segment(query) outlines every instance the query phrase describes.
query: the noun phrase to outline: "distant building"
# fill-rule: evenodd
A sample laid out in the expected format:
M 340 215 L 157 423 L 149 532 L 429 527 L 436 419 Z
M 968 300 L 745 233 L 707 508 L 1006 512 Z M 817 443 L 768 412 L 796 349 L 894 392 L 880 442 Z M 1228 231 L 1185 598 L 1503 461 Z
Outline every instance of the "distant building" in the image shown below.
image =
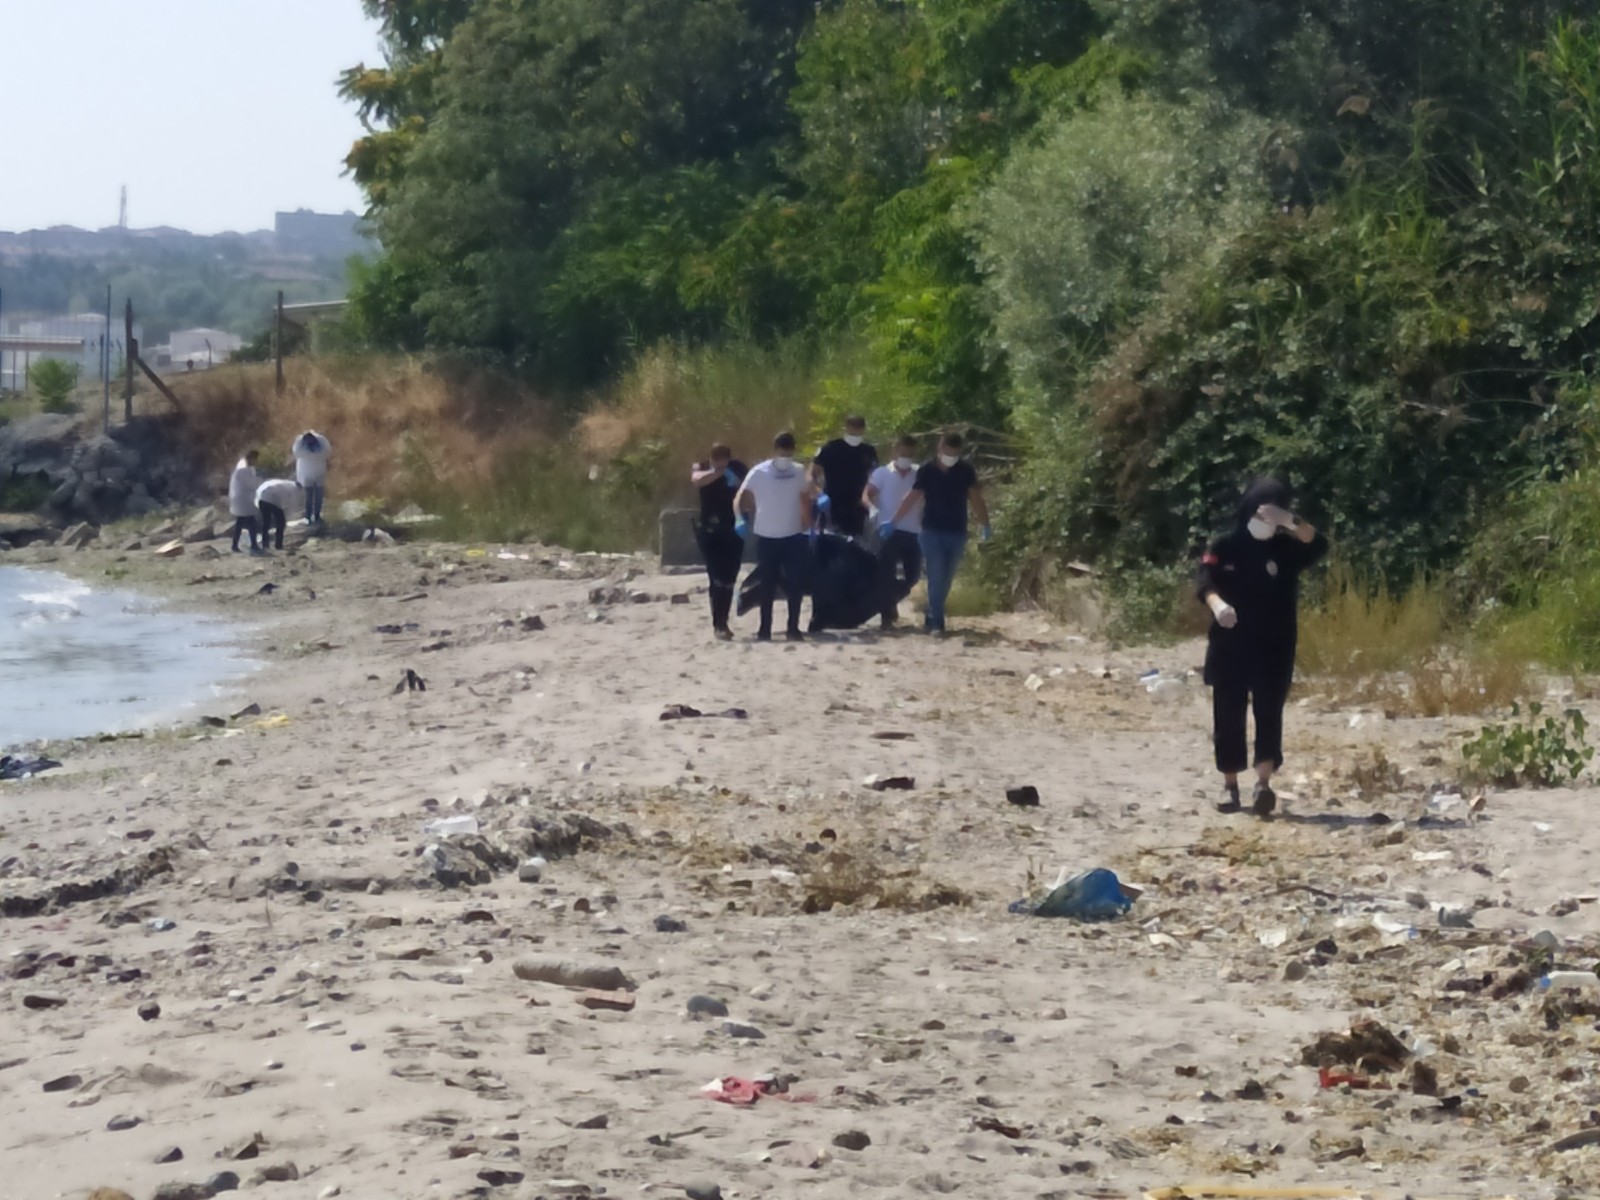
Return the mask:
M 168 343 L 153 349 L 152 365 L 159 369 L 168 368 L 177 371 L 193 370 L 204 370 L 223 363 L 243 344 L 243 339 L 237 335 L 208 327 L 174 331 Z
M 91 314 L 65 316 L 7 315 L 0 324 L 0 390 L 23 390 L 33 363 L 46 359 L 56 359 L 77 366 L 81 382 L 100 378 L 102 371 L 102 349 L 106 328 L 105 314 Z M 113 371 L 120 369 L 124 354 L 124 326 L 119 316 L 111 325 L 111 366 Z M 135 338 L 142 336 L 142 326 L 135 324 Z
M 355 213 L 347 211 L 341 215 L 322 214 L 303 209 L 293 212 L 278 212 L 275 217 L 275 231 L 276 248 L 280 253 L 303 254 L 322 256 L 346 256 L 358 254 L 370 249 L 370 244 L 360 227 L 360 219 Z

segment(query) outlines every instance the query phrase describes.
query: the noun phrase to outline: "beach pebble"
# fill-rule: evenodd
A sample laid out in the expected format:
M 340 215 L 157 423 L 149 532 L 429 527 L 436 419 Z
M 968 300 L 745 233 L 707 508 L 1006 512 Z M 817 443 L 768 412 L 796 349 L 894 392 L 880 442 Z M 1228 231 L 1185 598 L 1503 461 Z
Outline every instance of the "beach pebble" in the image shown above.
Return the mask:
M 728 1016 L 729 1011 L 725 1003 L 709 996 L 703 995 L 693 995 L 688 1000 L 686 1006 L 689 1015 L 723 1018 Z
M 137 1013 L 141 1020 L 148 1022 L 159 1018 L 162 1011 L 160 1004 L 154 1001 L 148 1001 L 138 1006 Z
M 240 1184 L 239 1176 L 231 1171 L 224 1171 L 212 1176 L 204 1185 L 212 1196 L 222 1192 L 237 1190 Z
M 257 1184 L 265 1182 L 290 1182 L 300 1180 L 300 1171 L 294 1162 L 288 1162 L 268 1166 L 255 1174 L 252 1179 L 252 1184 Z
M 136 1127 L 142 1122 L 138 1116 L 124 1115 L 118 1115 L 109 1120 L 106 1127 L 108 1131 L 125 1131 Z
M 174 1182 L 161 1185 L 153 1194 L 151 1200 L 209 1200 L 216 1194 L 207 1183 Z
M 721 1189 L 717 1183 L 708 1181 L 697 1181 L 684 1185 L 683 1189 L 688 1200 L 723 1200 Z
M 24 1007 L 33 1010 L 41 1010 L 58 1008 L 66 1006 L 68 1002 L 66 997 L 53 994 L 29 994 L 24 996 L 23 1001 Z
M 654 928 L 659 933 L 681 933 L 686 932 L 688 928 L 686 923 L 678 919 L 665 915 L 659 915 L 654 920 Z
M 83 1082 L 81 1075 L 69 1074 L 48 1081 L 42 1085 L 42 1090 L 48 1093 L 60 1092 L 75 1089 L 81 1086 Z
M 167 1164 L 183 1160 L 184 1155 L 180 1147 L 173 1145 L 162 1151 L 153 1161 L 158 1164 Z
M 547 863 L 543 858 L 535 856 L 526 860 L 519 866 L 518 873 L 519 880 L 524 883 L 540 883 Z
M 871 1144 L 870 1136 L 863 1131 L 855 1130 L 849 1130 L 836 1135 L 832 1140 L 833 1146 L 857 1152 L 867 1149 Z
M 737 1039 L 756 1040 L 764 1040 L 765 1036 L 761 1030 L 753 1026 L 729 1020 L 724 1023 L 723 1030 L 729 1036 Z
M 1303 960 L 1297 959 L 1291 959 L 1284 965 L 1282 977 L 1285 982 L 1298 982 L 1305 979 L 1309 973 L 1309 968 Z

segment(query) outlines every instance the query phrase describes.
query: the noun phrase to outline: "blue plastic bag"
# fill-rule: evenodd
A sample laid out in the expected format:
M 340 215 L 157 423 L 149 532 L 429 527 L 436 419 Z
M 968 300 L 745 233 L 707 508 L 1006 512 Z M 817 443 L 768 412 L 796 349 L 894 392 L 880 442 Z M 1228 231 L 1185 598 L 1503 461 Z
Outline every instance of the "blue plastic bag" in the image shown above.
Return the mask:
M 1112 920 L 1127 913 L 1133 902 L 1127 898 L 1115 873 L 1105 868 L 1095 868 L 1078 874 L 1062 882 L 1037 904 L 1019 900 L 1010 906 L 1010 912 L 1043 917 L 1064 917 L 1082 921 Z

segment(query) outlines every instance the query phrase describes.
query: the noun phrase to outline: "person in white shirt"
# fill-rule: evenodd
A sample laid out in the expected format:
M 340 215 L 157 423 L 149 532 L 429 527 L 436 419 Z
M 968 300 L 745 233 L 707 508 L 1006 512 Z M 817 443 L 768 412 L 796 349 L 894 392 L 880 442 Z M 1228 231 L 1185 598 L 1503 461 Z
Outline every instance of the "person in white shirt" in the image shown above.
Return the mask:
M 256 502 L 256 493 L 260 480 L 255 465 L 259 457 L 258 451 L 250 450 L 236 464 L 229 485 L 229 511 L 235 522 L 232 534 L 232 550 L 236 553 L 240 551 L 240 534 L 248 531 L 249 539 L 249 552 L 254 555 L 262 553 L 258 543 L 258 512 Z
M 880 624 L 884 630 L 894 629 L 899 618 L 895 595 L 909 592 L 920 580 L 922 560 L 920 545 L 921 506 L 915 506 L 881 542 L 878 555 L 880 591 L 884 598 Z M 889 465 L 879 467 L 872 473 L 863 494 L 863 502 L 873 514 L 873 525 L 892 519 L 914 487 L 917 475 L 916 440 L 908 435 L 901 435 L 895 442 L 895 456 Z M 904 584 L 896 579 L 903 568 Z
M 288 510 L 304 504 L 302 485 L 293 480 L 273 479 L 261 483 L 257 489 L 255 498 L 260 512 L 262 549 L 270 549 L 275 540 L 275 549 L 283 550 Z
M 305 514 L 308 523 L 321 525 L 326 477 L 331 445 L 327 438 L 313 430 L 308 430 L 295 440 L 291 450 L 296 466 L 296 480 L 304 488 Z
M 814 488 L 807 470 L 795 463 L 795 439 L 792 433 L 782 432 L 774 440 L 772 457 L 756 465 L 746 476 L 734 500 L 735 512 L 742 515 L 735 528 L 742 534 L 752 528 L 757 540 L 757 566 L 761 581 L 758 596 L 760 620 L 757 641 L 770 641 L 775 594 L 781 580 L 788 610 L 787 637 L 792 643 L 805 640 L 800 625 L 801 602 L 806 589 L 810 554 L 806 533 L 811 524 Z M 753 521 L 746 521 L 742 514 L 754 511 Z

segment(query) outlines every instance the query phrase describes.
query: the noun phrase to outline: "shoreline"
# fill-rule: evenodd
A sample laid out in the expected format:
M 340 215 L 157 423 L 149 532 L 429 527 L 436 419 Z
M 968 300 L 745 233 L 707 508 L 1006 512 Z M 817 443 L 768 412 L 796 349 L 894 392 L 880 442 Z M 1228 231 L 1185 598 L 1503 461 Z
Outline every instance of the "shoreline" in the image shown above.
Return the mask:
M 14 951 L 0 997 L 21 1035 L 0 1075 L 17 1194 L 74 1197 L 109 1186 L 146 1200 L 162 1185 L 234 1173 L 299 1179 L 282 1194 L 382 1198 L 624 1194 L 706 1178 L 731 1196 L 1140 1195 L 1149 1188 L 1252 1175 L 1257 1186 L 1350 1184 L 1375 1197 L 1507 1194 L 1538 1200 L 1600 1180 L 1596 1150 L 1528 1158 L 1585 1120 L 1586 1084 L 1563 1080 L 1552 1034 L 1536 999 L 1447 991 L 1454 974 L 1492 972 L 1533 933 L 1548 928 L 1577 966 L 1600 944 L 1600 904 L 1551 905 L 1588 892 L 1594 869 L 1588 788 L 1497 797 L 1476 821 L 1431 818 L 1423 789 L 1455 722 L 1364 722 L 1314 702 L 1292 710 L 1285 818 L 1267 825 L 1210 812 L 1208 711 L 1200 688 L 1160 704 L 1137 681 L 1151 665 L 1181 677 L 1198 647 L 1108 649 L 1032 613 L 968 622 L 947 642 L 859 634 L 788 647 L 712 642 L 701 578 L 525 546 L 526 561 L 429 543 L 379 547 L 320 542 L 272 559 L 168 560 L 96 549 L 58 554 L 79 577 L 123 570 L 120 582 L 261 625 L 261 661 L 244 695 L 263 711 L 228 727 L 79 744 L 64 769 L 0 791 L 0 905 Z M 1366 1015 L 1428 1052 L 1444 1096 L 1477 1088 L 1456 1110 L 1409 1090 L 1409 1063 L 1379 1092 L 1319 1089 L 1304 1048 Z M 1061 868 L 1107 867 L 1146 890 L 1127 918 L 1093 926 L 1006 913 Z M 535 955 L 619 968 L 636 987 L 609 1009 L 512 971 Z M 708 1079 L 788 1075 L 801 1105 L 768 1099 L 743 1112 L 701 1095 Z M 1413 773 L 1393 796 L 1351 799 L 1353 772 L 1378 749 Z M 1475 911 L 1476 929 L 1442 929 L 1409 896 Z M 442 838 L 428 824 L 471 815 L 482 834 Z M 661 720 L 674 704 L 749 717 Z M 1005 789 L 1033 783 L 1040 807 L 1008 805 Z M 722 1001 L 727 1018 L 691 1014 L 693 996 Z M 910 777 L 912 791 L 877 791 L 864 780 Z M 1375 917 L 1417 930 L 1391 946 Z M 547 860 L 536 883 L 518 877 L 533 852 Z

